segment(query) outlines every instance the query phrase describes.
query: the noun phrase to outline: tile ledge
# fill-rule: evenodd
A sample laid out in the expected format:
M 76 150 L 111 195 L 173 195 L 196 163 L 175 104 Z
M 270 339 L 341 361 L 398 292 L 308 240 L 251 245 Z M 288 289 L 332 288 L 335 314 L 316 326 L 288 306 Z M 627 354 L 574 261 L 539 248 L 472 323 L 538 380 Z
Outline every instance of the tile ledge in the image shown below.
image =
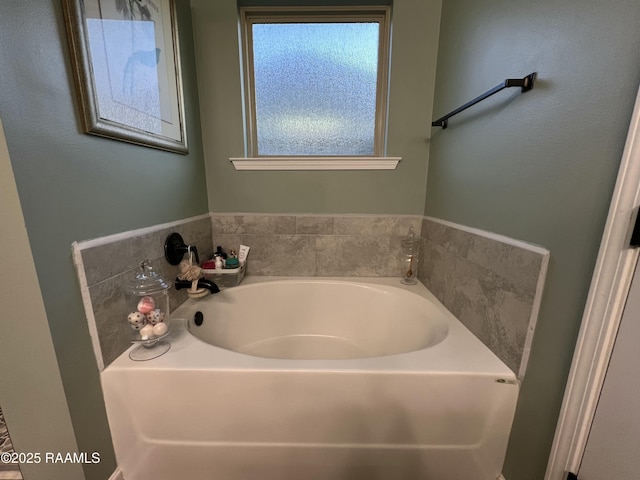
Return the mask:
M 211 218 L 211 212 L 187 218 L 132 230 L 125 231 L 87 240 L 78 241 L 72 242 L 72 248 L 80 251 L 91 248 L 101 246 L 119 241 L 133 238 L 147 234 L 157 232 L 169 228 L 180 226 L 189 223 Z
M 473 234 L 493 240 L 497 242 L 517 247 L 539 254 L 544 257 L 548 257 L 551 253 L 547 248 L 531 243 L 509 237 L 503 235 L 480 229 L 463 225 L 433 217 L 427 216 L 423 216 L 424 220 L 430 221 Z

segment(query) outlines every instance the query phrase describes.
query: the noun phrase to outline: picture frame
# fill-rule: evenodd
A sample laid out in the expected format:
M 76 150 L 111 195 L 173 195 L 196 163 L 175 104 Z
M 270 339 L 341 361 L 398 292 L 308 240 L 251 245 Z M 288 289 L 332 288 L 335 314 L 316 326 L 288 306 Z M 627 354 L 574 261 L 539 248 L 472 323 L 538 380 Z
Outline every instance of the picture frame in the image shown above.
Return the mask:
M 83 130 L 87 133 L 153 148 L 184 154 L 188 154 L 175 0 L 62 0 L 71 56 L 73 73 L 77 89 Z

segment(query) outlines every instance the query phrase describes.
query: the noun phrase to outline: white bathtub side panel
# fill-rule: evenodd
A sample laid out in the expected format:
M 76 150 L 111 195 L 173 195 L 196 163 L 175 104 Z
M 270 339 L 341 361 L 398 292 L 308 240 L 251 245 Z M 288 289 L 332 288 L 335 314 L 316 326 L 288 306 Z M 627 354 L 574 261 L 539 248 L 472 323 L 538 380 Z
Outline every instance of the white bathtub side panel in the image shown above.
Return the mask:
M 279 445 L 174 445 L 151 443 L 146 453 L 128 468 L 123 468 L 126 480 L 277 480 L 298 480 L 302 479 L 327 480 L 495 480 L 500 473 L 481 474 L 485 465 L 478 465 L 478 456 L 471 452 L 450 449 L 434 450 L 343 447 Z
M 140 429 L 136 426 L 135 419 L 138 412 L 144 409 L 144 405 L 135 400 L 135 392 L 126 392 L 121 383 L 123 380 L 119 374 L 112 375 L 110 369 L 101 371 L 101 381 L 107 416 L 119 472 L 123 474 L 138 466 L 141 462 L 140 456 L 144 456 L 149 449 L 148 441 L 142 435 Z M 125 480 L 132 480 L 137 476 L 126 475 Z
M 107 369 L 103 374 L 105 397 L 118 462 L 128 480 L 177 478 L 166 473 L 172 469 L 189 469 L 188 479 L 211 478 L 237 479 L 259 474 L 261 479 L 281 478 L 284 471 L 320 479 L 338 478 L 368 472 L 378 472 L 374 478 L 411 478 L 444 480 L 462 478 L 494 479 L 500 474 L 517 396 L 517 386 L 498 383 L 490 376 L 377 373 L 373 372 L 227 371 L 187 371 Z
M 100 374 L 117 460 L 127 480 L 159 480 L 181 478 L 192 480 L 282 480 L 306 478 L 317 480 L 357 479 L 378 480 L 495 480 L 500 474 L 518 394 L 515 375 L 454 318 L 448 319 L 448 337 L 430 348 L 399 355 L 347 360 L 285 360 L 258 358 L 207 345 L 187 332 L 181 319 L 172 316 L 171 351 L 149 362 L 132 362 L 124 353 Z M 437 303 L 422 285 L 409 289 Z

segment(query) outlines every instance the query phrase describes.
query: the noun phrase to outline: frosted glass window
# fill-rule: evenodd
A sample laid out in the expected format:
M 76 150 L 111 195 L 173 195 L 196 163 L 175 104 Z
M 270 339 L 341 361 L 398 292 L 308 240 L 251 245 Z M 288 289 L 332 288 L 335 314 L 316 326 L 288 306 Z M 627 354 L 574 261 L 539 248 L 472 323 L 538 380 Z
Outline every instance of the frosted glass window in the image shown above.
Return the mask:
M 376 20 L 340 21 L 319 21 L 300 20 L 299 12 L 295 21 L 286 21 L 254 19 L 248 23 L 248 43 L 250 63 L 246 64 L 250 80 L 247 84 L 251 101 L 248 107 L 253 156 L 380 156 L 383 144 L 380 138 L 386 112 L 383 100 L 386 94 L 381 87 L 381 61 L 380 57 L 381 23 Z

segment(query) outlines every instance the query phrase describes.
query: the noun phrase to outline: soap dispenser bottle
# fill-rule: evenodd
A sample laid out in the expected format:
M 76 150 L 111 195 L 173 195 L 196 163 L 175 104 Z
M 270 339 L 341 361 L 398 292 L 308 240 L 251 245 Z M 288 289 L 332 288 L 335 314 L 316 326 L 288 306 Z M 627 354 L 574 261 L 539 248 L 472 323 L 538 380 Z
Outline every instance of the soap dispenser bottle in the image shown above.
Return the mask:
M 225 266 L 226 261 L 227 257 L 227 254 L 223 251 L 221 246 L 217 246 L 217 250 L 216 251 L 213 255 L 212 257 L 215 263 L 215 269 L 223 269 Z

